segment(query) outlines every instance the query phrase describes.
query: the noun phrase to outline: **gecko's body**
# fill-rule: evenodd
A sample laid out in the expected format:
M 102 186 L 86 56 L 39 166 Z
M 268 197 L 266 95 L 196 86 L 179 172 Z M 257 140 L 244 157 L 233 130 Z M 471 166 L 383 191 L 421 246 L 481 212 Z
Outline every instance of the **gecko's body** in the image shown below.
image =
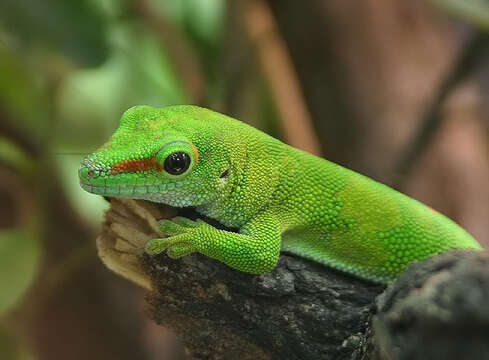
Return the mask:
M 378 182 L 323 159 L 293 148 L 239 121 L 209 110 L 193 106 L 175 106 L 163 108 L 141 106 L 129 109 L 122 117 L 120 126 L 109 142 L 84 160 L 79 171 L 80 181 L 85 190 L 99 195 L 145 199 L 178 207 L 194 207 L 199 212 L 229 227 L 240 229 L 237 233 L 216 229 L 200 220 L 196 222 L 182 218 L 161 221 L 162 231 L 170 237 L 151 241 L 147 247 L 149 252 L 156 253 L 167 249 L 170 256 L 178 257 L 197 252 L 217 259 L 238 270 L 256 274 L 270 271 L 277 264 L 280 249 L 371 281 L 386 283 L 394 279 L 410 262 L 452 249 L 480 249 L 479 244 L 466 232 L 449 219 L 426 206 Z

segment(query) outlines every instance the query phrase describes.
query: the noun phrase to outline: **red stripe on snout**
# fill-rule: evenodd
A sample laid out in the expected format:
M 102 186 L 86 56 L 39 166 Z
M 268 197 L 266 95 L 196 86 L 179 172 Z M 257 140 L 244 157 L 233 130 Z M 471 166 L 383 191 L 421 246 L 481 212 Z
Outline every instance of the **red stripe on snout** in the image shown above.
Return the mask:
M 161 165 L 153 158 L 149 159 L 139 159 L 125 160 L 111 166 L 111 174 L 116 175 L 122 173 L 129 173 L 133 172 L 150 170 L 152 169 L 161 170 Z

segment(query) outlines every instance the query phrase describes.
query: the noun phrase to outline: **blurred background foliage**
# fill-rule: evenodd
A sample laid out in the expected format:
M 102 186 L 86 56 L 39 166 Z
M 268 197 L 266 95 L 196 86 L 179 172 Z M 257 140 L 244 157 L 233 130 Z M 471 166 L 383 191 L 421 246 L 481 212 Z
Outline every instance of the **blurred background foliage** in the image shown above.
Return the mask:
M 314 0 L 303 2 L 288 0 L 79 0 L 1 0 L 0 9 L 0 359 L 173 359 L 180 346 L 172 334 L 144 318 L 142 291 L 104 269 L 97 257 L 94 243 L 107 201 L 80 191 L 76 171 L 81 158 L 104 142 L 117 126 L 120 115 L 126 108 L 138 104 L 163 105 L 189 103 L 213 108 L 239 118 L 295 146 L 319 154 L 386 183 L 442 211 L 473 233 L 485 246 L 489 245 L 489 109 L 487 99 L 489 84 L 489 2 L 482 0 L 422 0 L 338 1 Z

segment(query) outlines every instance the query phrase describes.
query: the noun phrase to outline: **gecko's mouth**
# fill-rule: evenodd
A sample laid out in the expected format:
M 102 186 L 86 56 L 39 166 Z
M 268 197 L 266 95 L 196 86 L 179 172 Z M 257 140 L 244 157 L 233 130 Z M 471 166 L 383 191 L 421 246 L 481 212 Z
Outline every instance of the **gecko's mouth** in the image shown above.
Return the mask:
M 161 184 L 146 184 L 142 183 L 136 184 L 117 184 L 115 179 L 107 179 L 106 176 L 108 171 L 103 169 L 92 160 L 87 158 L 82 163 L 82 164 L 78 171 L 80 186 L 86 191 L 98 195 L 116 197 L 132 197 L 136 198 L 140 197 L 149 196 L 153 194 L 159 194 L 173 189 L 178 185 L 172 182 Z
M 175 183 L 171 183 L 156 185 L 96 185 L 87 183 L 80 179 L 80 186 L 87 192 L 95 194 L 104 196 L 123 197 L 135 197 L 147 195 L 152 194 L 160 194 L 165 191 L 171 190 L 175 187 Z
M 141 186 L 129 185 L 108 186 L 104 185 L 94 185 L 85 183 L 82 181 L 80 181 L 80 186 L 87 192 L 99 195 L 108 196 L 118 196 L 122 197 L 129 196 L 133 196 L 142 192 L 142 194 L 147 194 L 147 189 Z

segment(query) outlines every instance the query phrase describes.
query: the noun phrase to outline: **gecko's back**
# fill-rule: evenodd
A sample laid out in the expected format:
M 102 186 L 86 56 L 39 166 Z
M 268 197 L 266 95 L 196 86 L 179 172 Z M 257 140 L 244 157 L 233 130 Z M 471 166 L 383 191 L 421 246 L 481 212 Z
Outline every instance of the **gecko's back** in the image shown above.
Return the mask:
M 290 198 L 281 207 L 284 213 L 293 212 L 294 216 L 283 216 L 290 221 L 283 237 L 282 250 L 290 252 L 316 261 L 375 281 L 386 282 L 395 278 L 410 262 L 452 249 L 481 249 L 480 245 L 464 230 L 444 215 L 417 201 L 380 183 L 331 162 L 291 148 L 289 156 L 297 157 L 291 164 L 301 164 L 300 168 L 291 169 L 293 174 Z

